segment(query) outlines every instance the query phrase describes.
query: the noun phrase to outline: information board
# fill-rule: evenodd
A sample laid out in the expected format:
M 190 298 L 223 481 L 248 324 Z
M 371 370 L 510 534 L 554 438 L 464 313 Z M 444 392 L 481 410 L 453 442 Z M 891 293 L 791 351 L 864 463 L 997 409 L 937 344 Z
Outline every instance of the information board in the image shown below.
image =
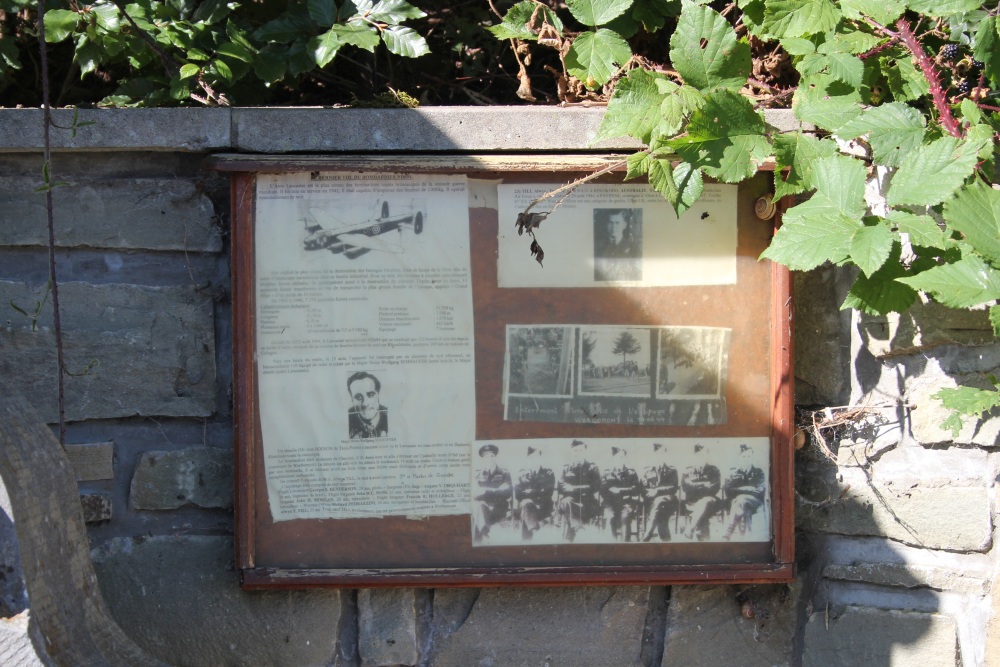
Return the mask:
M 648 185 L 612 173 L 577 187 L 566 199 L 533 207 L 548 214 L 531 239 L 518 233 L 516 217 L 546 193 L 621 159 L 615 156 L 499 156 L 416 158 L 217 156 L 211 166 L 232 173 L 238 562 L 245 587 L 622 583 L 788 580 L 792 576 L 790 294 L 787 270 L 758 260 L 777 224 L 754 214 L 754 204 L 770 191 L 770 173 L 738 186 L 706 182 L 703 198 L 680 216 Z M 532 240 L 545 248 L 542 262 L 528 250 Z

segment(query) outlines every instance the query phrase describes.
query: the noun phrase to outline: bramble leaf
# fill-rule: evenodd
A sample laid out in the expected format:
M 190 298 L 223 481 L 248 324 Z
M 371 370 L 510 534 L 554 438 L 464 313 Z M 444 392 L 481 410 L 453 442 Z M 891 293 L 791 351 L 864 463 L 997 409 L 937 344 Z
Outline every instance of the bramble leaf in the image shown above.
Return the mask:
M 891 312 L 903 312 L 912 306 L 918 295 L 914 289 L 896 280 L 909 274 L 900 262 L 901 244 L 897 242 L 892 245 L 889 257 L 882 267 L 870 276 L 859 274 L 852 285 L 840 309 L 852 308 L 873 315 L 884 315 Z
M 802 121 L 812 123 L 831 132 L 837 132 L 841 126 L 858 117 L 861 113 L 861 96 L 858 89 L 849 86 L 827 74 L 819 74 L 802 78 L 793 98 L 793 109 L 797 118 Z
M 813 136 L 800 132 L 775 135 L 774 144 L 776 162 L 775 177 L 775 198 L 779 199 L 785 196 L 801 193 L 813 189 L 811 177 L 813 164 L 820 158 L 832 156 L 838 153 L 836 144 L 828 140 L 821 140 Z M 790 170 L 785 172 L 786 167 Z
M 946 204 L 943 211 L 943 216 L 948 227 L 963 234 L 967 243 L 978 253 L 995 266 L 1000 266 L 1000 192 L 977 181 L 973 185 L 964 187 L 958 191 L 954 199 Z
M 989 313 L 989 317 L 995 337 L 1000 337 L 1000 305 L 995 305 L 990 307 Z
M 980 7 L 980 0 L 906 0 L 907 8 L 913 11 L 935 17 L 946 17 L 951 15 L 974 10 Z
M 932 295 L 941 304 L 955 308 L 969 308 L 1000 298 L 1000 273 L 990 267 L 979 257 L 971 254 L 954 263 L 940 265 L 910 277 L 901 278 L 900 281 Z
M 886 263 L 896 237 L 887 226 L 877 223 L 868 225 L 857 230 L 851 240 L 850 251 L 851 261 L 858 266 L 865 275 L 870 277 Z
M 749 44 L 738 40 L 735 32 L 726 19 L 709 7 L 690 3 L 684 6 L 676 29 L 671 38 L 670 59 L 677 72 L 681 74 L 686 84 L 696 87 L 706 93 L 718 87 L 737 92 L 745 85 L 751 70 L 751 56 Z
M 719 90 L 707 97 L 704 106 L 692 114 L 687 129 L 687 135 L 668 142 L 669 146 L 687 162 L 696 168 L 702 169 L 706 175 L 727 182 L 737 182 L 750 176 L 756 171 L 756 166 L 770 154 L 771 147 L 766 135 L 766 124 L 747 98 L 726 90 Z
M 944 247 L 946 240 L 944 231 L 935 220 L 928 216 L 915 214 L 900 210 L 891 210 L 887 218 L 888 222 L 895 226 L 898 232 L 907 234 L 911 243 L 916 246 L 931 247 Z
M 793 270 L 809 270 L 827 261 L 842 263 L 850 257 L 852 238 L 862 226 L 860 221 L 864 213 L 865 168 L 859 161 L 843 156 L 837 155 L 816 160 L 813 170 L 813 181 L 818 191 L 808 200 L 786 211 L 781 226 L 771 244 L 761 256 L 786 265 Z
M 700 171 L 692 168 L 688 163 L 681 163 L 674 169 L 667 159 L 652 159 L 649 163 L 649 183 L 673 206 L 678 217 L 693 205 L 701 195 L 703 191 L 703 180 Z
M 893 176 L 887 195 L 887 202 L 891 205 L 915 205 L 928 206 L 938 204 L 952 197 L 954 192 L 972 174 L 977 162 L 977 148 L 950 136 L 945 136 L 917 148 L 905 156 L 897 173 Z
M 841 126 L 836 132 L 841 139 L 853 139 L 864 135 L 872 149 L 873 159 L 879 164 L 892 167 L 899 166 L 903 158 L 921 145 L 926 131 L 924 115 L 917 110 L 903 103 L 895 102 L 867 109 L 857 118 Z
M 762 26 L 766 32 L 780 39 L 791 37 L 801 37 L 825 32 L 834 29 L 841 17 L 841 13 L 837 6 L 827 0 L 765 0 L 766 9 Z

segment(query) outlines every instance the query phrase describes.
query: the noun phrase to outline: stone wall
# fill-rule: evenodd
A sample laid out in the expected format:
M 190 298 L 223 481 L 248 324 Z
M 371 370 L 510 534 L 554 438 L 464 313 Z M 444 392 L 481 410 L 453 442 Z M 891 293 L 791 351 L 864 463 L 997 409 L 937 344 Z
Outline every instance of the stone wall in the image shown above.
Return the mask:
M 54 190 L 58 265 L 67 361 L 68 454 L 74 463 L 100 585 L 115 618 L 140 646 L 176 665 L 536 666 L 675 665 L 988 665 L 998 558 L 994 540 L 1000 418 L 968 423 L 956 439 L 938 427 L 945 415 L 930 395 L 943 385 L 983 382 L 1000 364 L 986 317 L 922 305 L 897 318 L 868 318 L 839 310 L 851 272 L 829 266 L 796 277 L 797 400 L 803 422 L 818 426 L 797 455 L 797 581 L 792 585 L 241 592 L 233 556 L 231 387 L 232 365 L 228 254 L 228 179 L 200 167 L 209 152 L 585 150 L 600 121 L 601 109 L 433 109 L 425 111 L 239 109 L 82 111 L 78 134 L 54 130 L 53 179 L 70 183 Z M 44 197 L 34 192 L 41 175 L 41 114 L 34 110 L 0 110 L 0 374 L 11 379 L 49 421 L 56 421 L 52 315 L 47 301 Z M 32 645 L 9 507 L 0 501 L 0 663 L 45 664 Z

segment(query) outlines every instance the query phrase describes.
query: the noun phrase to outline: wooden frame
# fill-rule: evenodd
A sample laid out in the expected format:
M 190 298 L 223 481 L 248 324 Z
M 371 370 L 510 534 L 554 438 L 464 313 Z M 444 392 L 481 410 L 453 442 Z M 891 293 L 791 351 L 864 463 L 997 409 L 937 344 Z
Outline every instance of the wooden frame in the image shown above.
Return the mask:
M 754 203 L 772 191 L 770 174 L 764 171 L 740 187 L 737 206 L 740 229 L 740 280 L 730 289 L 682 288 L 691 293 L 700 291 L 720 300 L 725 317 L 733 317 L 736 309 L 763 339 L 750 355 L 766 357 L 767 397 L 759 398 L 767 413 L 754 421 L 755 432 L 770 439 L 770 542 L 737 547 L 720 544 L 631 545 L 627 554 L 620 545 L 566 545 L 544 548 L 544 557 L 517 557 L 517 549 L 494 547 L 468 553 L 468 563 L 433 552 L 368 564 L 364 545 L 379 537 L 378 532 L 403 530 L 393 518 L 367 519 L 272 521 L 267 510 L 255 352 L 255 180 L 258 174 L 316 171 L 343 171 L 464 174 L 472 178 L 559 182 L 611 166 L 610 182 L 620 182 L 623 155 L 526 155 L 444 156 L 269 156 L 221 155 L 209 159 L 210 168 L 231 173 L 237 560 L 244 588 L 339 586 L 363 587 L 425 586 L 650 584 L 730 582 L 759 583 L 791 580 L 794 575 L 792 438 L 793 434 L 791 280 L 786 267 L 756 260 L 781 217 L 764 222 L 754 215 Z M 490 301 L 490 316 L 511 312 L 498 288 L 485 280 L 496 275 L 496 265 L 486 266 L 495 255 L 496 211 L 474 210 L 471 215 L 474 299 Z M 603 437 L 650 436 L 708 437 L 721 427 L 726 435 L 739 435 L 741 413 L 734 409 L 735 419 L 726 426 L 615 427 L 600 425 L 587 434 Z M 421 541 L 446 544 L 451 533 L 468 533 L 466 517 L 431 517 L 418 535 L 387 539 L 388 549 L 405 551 Z M 497 353 L 480 350 L 480 311 L 476 311 L 476 384 L 497 384 Z M 500 438 L 524 431 L 486 418 L 477 388 L 477 439 Z M 534 424 L 528 428 L 539 437 L 570 438 L 574 432 L 571 424 Z M 340 560 L 344 549 L 359 551 L 357 559 Z M 665 288 L 663 299 L 676 298 L 679 288 Z M 493 433 L 480 432 L 483 422 L 491 422 Z M 526 313 L 514 322 L 539 321 Z

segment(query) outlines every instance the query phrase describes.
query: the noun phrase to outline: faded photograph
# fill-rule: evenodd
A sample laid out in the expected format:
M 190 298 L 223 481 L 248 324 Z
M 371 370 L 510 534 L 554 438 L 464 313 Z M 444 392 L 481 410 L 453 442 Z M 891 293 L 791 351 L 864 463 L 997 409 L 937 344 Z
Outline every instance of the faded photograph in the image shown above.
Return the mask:
M 334 201 L 305 202 L 300 205 L 300 214 L 304 229 L 303 247 L 304 251 L 327 250 L 334 254 L 341 254 L 349 260 L 355 259 L 372 251 L 395 253 L 405 253 L 405 241 L 409 236 L 422 234 L 424 227 L 423 201 L 412 201 L 407 205 L 391 208 L 388 200 L 381 200 L 373 205 L 371 212 L 363 215 L 352 211 L 345 212 L 341 203 Z
M 594 208 L 593 213 L 594 253 L 594 281 L 601 282 L 640 281 L 643 276 L 643 247 L 642 208 Z
M 507 367 L 505 394 L 544 397 L 570 396 L 572 391 L 573 348 L 573 327 L 542 326 L 538 327 L 520 326 L 507 326 L 506 369 Z
M 726 542 L 763 542 L 771 538 L 768 480 L 769 442 L 767 438 L 673 439 L 605 439 L 488 440 L 472 445 L 478 462 L 472 476 L 472 538 L 474 546 Z
M 728 371 L 728 349 L 731 330 L 722 328 L 698 327 L 666 327 L 659 330 L 657 386 L 657 398 L 667 398 L 708 399 L 721 397 L 724 392 L 724 384 Z
M 581 328 L 579 348 L 580 370 L 579 394 L 595 395 L 649 397 L 651 392 L 650 381 L 650 329 L 644 328 L 607 326 Z
M 388 409 L 381 402 L 381 381 L 374 375 L 365 371 L 359 371 L 350 374 L 347 379 L 347 387 L 351 400 L 351 405 L 348 410 L 348 438 L 353 439 L 365 439 L 381 438 L 389 436 L 388 423 Z

